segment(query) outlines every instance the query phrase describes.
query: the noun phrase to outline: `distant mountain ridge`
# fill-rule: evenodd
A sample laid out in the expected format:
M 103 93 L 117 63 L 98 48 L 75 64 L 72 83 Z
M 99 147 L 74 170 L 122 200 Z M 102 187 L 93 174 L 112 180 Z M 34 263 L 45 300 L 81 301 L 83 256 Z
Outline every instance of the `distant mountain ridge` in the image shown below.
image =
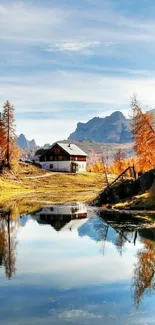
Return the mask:
M 111 115 L 104 118 L 96 117 L 90 120 L 86 123 L 78 123 L 75 132 L 71 133 L 67 140 L 78 140 L 80 141 L 85 140 L 89 140 L 98 142 L 109 143 L 127 143 L 132 142 L 132 137 L 130 125 L 130 120 L 125 117 L 120 111 L 116 111 L 111 114 Z
M 101 142 L 101 143 L 90 140 L 80 140 L 82 141 L 74 140 L 62 140 L 59 142 L 69 143 L 73 143 L 77 145 L 80 149 L 87 153 L 88 156 L 93 155 L 98 155 L 102 154 L 107 157 L 108 155 L 109 162 L 120 148 L 124 153 L 126 157 L 130 157 L 134 155 L 134 151 L 133 144 L 132 142 L 124 143 L 105 143 Z
M 24 134 L 20 134 L 17 139 L 17 145 L 22 149 L 32 148 L 37 147 L 35 140 L 33 139 L 29 141 L 30 140 L 27 140 Z

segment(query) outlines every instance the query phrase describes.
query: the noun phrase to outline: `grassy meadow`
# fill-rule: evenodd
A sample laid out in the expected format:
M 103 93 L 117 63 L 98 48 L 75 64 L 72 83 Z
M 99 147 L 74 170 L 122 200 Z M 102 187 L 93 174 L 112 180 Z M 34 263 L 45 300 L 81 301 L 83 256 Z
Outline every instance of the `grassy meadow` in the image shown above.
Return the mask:
M 106 186 L 105 182 L 105 178 L 103 173 L 83 173 L 75 174 L 47 172 L 36 167 L 28 164 L 18 163 L 9 171 L 4 171 L 3 175 L 0 176 L 0 207 L 4 206 L 6 201 L 8 206 L 13 202 L 18 202 L 23 199 L 28 202 L 28 205 L 32 205 L 34 202 L 39 204 L 76 202 L 79 201 L 84 202 L 88 202 L 95 198 L 98 194 L 100 190 Z
M 6 170 L 4 172 L 0 177 L 0 208 L 5 208 L 10 209 L 13 216 L 21 215 L 22 214 L 35 211 L 45 204 L 55 204 L 64 203 L 83 202 L 88 203 L 96 197 L 97 197 L 98 193 L 106 187 L 105 177 L 103 173 L 96 173 L 90 172 L 75 174 L 66 173 L 48 172 L 32 165 L 24 163 L 19 163 L 14 165 L 10 171 Z M 151 189 L 148 193 L 143 194 L 113 205 L 112 207 L 116 209 L 120 209 L 155 210 L 155 190 Z M 108 181 L 111 181 L 115 178 L 111 176 Z

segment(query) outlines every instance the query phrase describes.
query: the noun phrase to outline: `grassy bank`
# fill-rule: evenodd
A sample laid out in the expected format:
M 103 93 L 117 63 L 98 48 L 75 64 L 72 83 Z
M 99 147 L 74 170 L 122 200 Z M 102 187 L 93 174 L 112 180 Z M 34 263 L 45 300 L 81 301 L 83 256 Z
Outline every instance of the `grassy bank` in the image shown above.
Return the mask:
M 89 202 L 95 198 L 98 194 L 106 185 L 103 173 L 95 173 L 73 174 L 61 173 L 47 172 L 29 164 L 18 163 L 10 171 L 6 170 L 0 178 L 0 208 L 6 207 L 9 209 L 16 210 L 18 205 L 19 214 L 28 212 L 29 210 L 34 211 L 43 205 L 48 204 L 66 203 L 75 202 Z M 155 210 L 155 200 L 154 191 L 150 191 L 150 193 L 146 193 L 132 198 L 120 203 L 113 205 L 113 208 L 122 209 Z
M 86 202 L 93 199 L 97 195 L 99 191 L 105 187 L 105 179 L 103 174 L 94 173 L 74 174 L 61 173 L 47 172 L 40 169 L 31 165 L 18 163 L 20 164 L 15 165 L 11 171 L 5 171 L 0 178 L 0 187 L 1 193 L 0 198 L 0 202 L 3 202 L 9 198 L 11 199 L 18 198 L 20 195 L 29 197 L 30 199 L 49 202 L 54 203 L 61 203 L 68 202 L 81 201 Z
M 113 205 L 113 208 L 123 210 L 123 209 L 138 210 L 151 210 L 155 211 L 155 196 L 151 194 L 148 192 L 145 193 L 140 195 L 138 195 L 132 198 L 127 199 L 127 200 Z

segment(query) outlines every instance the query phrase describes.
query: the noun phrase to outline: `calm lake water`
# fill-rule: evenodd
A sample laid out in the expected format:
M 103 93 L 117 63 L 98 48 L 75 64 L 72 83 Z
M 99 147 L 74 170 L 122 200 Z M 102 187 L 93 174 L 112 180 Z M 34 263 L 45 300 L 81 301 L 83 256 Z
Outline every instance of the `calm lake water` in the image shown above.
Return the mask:
M 155 265 L 155 226 L 150 228 L 149 224 L 139 219 L 126 218 L 126 223 L 123 217 L 108 218 L 101 210 L 92 209 L 80 204 L 75 206 L 52 206 L 44 207 L 35 213 L 21 216 L 13 220 L 9 214 L 0 220 L 0 324 L 6 325 L 68 325 L 72 324 L 83 325 L 101 325 L 144 325 L 155 324 L 155 298 L 154 293 L 155 283 L 154 279 Z

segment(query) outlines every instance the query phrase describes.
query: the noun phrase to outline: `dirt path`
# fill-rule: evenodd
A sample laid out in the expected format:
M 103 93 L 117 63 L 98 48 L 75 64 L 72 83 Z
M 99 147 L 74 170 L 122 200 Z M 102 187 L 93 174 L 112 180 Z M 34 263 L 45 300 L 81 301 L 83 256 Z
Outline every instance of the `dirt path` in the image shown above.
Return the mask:
M 52 173 L 46 173 L 46 174 L 34 176 L 30 176 L 22 177 L 25 179 L 34 179 L 41 178 L 48 177 L 52 176 Z

